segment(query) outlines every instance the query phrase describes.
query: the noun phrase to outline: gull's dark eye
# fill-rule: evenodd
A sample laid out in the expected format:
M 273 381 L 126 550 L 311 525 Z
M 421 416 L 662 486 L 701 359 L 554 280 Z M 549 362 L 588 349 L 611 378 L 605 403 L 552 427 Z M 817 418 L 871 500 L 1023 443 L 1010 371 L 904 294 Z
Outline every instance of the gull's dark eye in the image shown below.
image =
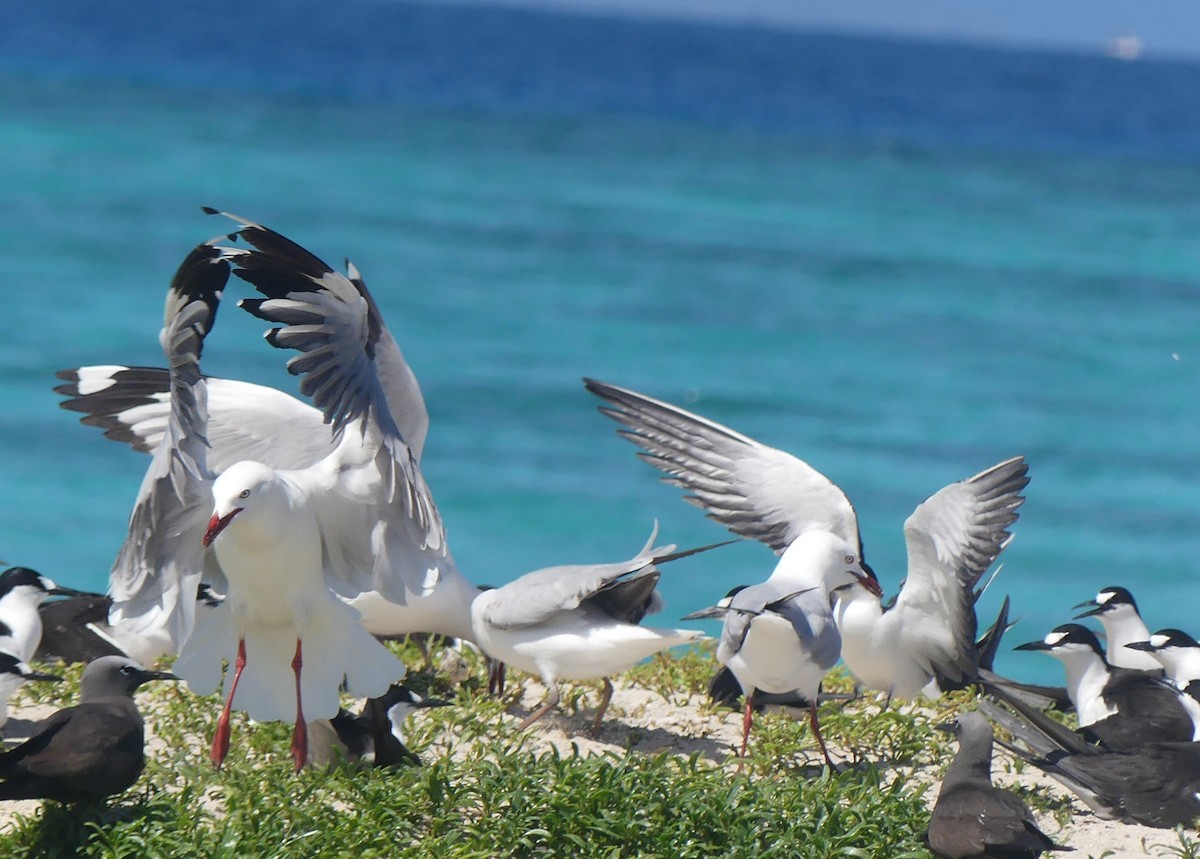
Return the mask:
M 239 494 L 239 498 L 244 499 L 248 498 L 251 493 L 249 489 L 245 489 Z
M 133 666 L 126 665 L 121 667 L 120 672 L 124 675 L 128 675 L 133 673 Z

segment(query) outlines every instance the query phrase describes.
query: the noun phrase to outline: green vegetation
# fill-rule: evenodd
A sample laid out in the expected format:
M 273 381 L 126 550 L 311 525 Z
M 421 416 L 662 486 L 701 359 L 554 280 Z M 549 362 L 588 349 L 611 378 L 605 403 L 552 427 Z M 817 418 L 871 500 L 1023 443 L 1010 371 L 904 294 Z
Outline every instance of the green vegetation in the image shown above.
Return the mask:
M 349 765 L 294 774 L 288 752 L 290 725 L 235 722 L 232 753 L 219 773 L 207 761 L 207 747 L 221 703 L 217 697 L 199 698 L 177 684 L 155 684 L 138 697 L 153 732 L 162 740 L 151 749 L 145 773 L 133 790 L 91 813 L 47 804 L 0 837 L 0 856 L 204 857 L 545 857 L 880 856 L 929 856 L 920 839 L 929 815 L 923 793 L 951 757 L 951 745 L 932 727 L 969 703 L 968 692 L 946 696 L 934 710 L 894 706 L 882 710 L 879 698 L 823 706 L 822 729 L 847 765 L 840 774 L 822 768 L 806 720 L 771 714 L 757 719 L 749 760 L 740 771 L 730 749 L 713 742 L 705 753 L 642 752 L 639 731 L 607 730 L 604 739 L 629 745 L 625 752 L 587 755 L 574 746 L 557 752 L 537 742 L 539 727 L 519 734 L 502 714 L 520 692 L 495 702 L 484 695 L 484 668 L 474 654 L 466 653 L 470 678 L 451 689 L 438 674 L 411 672 L 409 684 L 418 691 L 455 701 L 455 706 L 424 711 L 409 721 L 409 744 L 428 765 L 389 771 L 359 769 Z M 650 660 L 623 679 L 678 704 L 703 691 L 715 667 L 710 651 L 698 650 Z M 74 699 L 79 671 L 71 670 L 67 684 L 27 687 L 26 697 L 60 706 Z M 589 723 L 599 684 L 564 688 L 564 711 L 579 710 L 579 725 Z M 829 687 L 849 691 L 848 678 L 835 674 Z M 409 666 L 422 664 L 414 648 L 401 652 Z M 913 768 L 932 766 L 920 779 L 912 777 Z M 1043 807 L 1055 800 L 1037 796 Z

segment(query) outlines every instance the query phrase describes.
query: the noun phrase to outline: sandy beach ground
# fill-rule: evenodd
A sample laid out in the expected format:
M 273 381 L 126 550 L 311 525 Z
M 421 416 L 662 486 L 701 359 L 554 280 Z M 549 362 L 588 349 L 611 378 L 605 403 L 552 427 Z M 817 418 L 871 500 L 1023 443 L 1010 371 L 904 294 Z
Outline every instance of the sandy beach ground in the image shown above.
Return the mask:
M 596 738 L 587 736 L 594 716 L 589 699 L 575 714 L 552 714 L 530 729 L 535 749 L 554 747 L 567 754 L 574 746 L 583 754 L 623 754 L 627 747 L 648 754 L 668 750 L 684 756 L 698 754 L 714 762 L 730 765 L 730 752 L 741 740 L 741 715 L 730 710 L 710 711 L 699 699 L 674 697 L 671 701 L 645 688 L 618 681 L 608 716 Z M 1069 850 L 1053 854 L 1066 859 L 1110 857 L 1175 856 L 1180 842 L 1175 832 L 1102 820 L 1079 801 L 1072 799 L 1072 820 L 1061 828 L 1052 816 L 1040 816 L 1041 829 Z M 1063 787 L 1029 768 L 1016 775 L 1006 754 L 999 750 L 993 762 L 993 781 L 1001 785 L 1047 785 L 1056 795 L 1071 796 Z M 6 735 L 19 735 L 24 726 L 53 712 L 51 705 L 19 705 L 13 707 Z M 450 732 L 437 736 L 422 753 L 426 759 L 465 754 L 468 749 Z M 927 797 L 930 804 L 936 799 L 939 770 L 933 766 L 895 769 L 895 777 L 928 783 Z M 519 720 L 540 702 L 546 690 L 535 681 L 526 679 L 521 701 L 506 718 Z M 15 815 L 35 813 L 40 805 L 36 800 L 0 804 L 0 832 L 9 827 Z M 148 753 L 153 755 L 156 748 L 152 716 L 148 721 Z

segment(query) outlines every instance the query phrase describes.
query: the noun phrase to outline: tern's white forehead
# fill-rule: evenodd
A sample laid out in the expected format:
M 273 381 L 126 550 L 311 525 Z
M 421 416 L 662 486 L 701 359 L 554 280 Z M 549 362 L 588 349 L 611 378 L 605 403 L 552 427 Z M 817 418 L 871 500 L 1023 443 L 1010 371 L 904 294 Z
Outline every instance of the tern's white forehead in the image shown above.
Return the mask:
M 1168 636 L 1159 634 L 1153 634 L 1149 640 L 1152 646 L 1156 648 L 1162 648 L 1166 646 L 1169 640 Z
M 1049 632 L 1043 640 L 1046 645 L 1052 646 L 1056 646 L 1066 638 L 1068 634 L 1064 632 Z
M 1105 605 L 1117 595 L 1113 592 L 1109 591 L 1101 591 L 1095 598 L 1095 602 L 1101 605 Z

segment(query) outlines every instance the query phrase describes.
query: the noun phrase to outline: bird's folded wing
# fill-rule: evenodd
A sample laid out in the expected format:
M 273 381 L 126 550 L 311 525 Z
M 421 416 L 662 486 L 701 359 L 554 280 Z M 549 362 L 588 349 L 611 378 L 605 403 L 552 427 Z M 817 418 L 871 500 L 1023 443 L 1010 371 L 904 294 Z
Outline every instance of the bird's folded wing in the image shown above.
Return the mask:
M 651 548 L 657 533 L 657 525 L 648 542 L 636 556 L 627 561 L 605 564 L 556 566 L 530 572 L 502 587 L 489 592 L 484 619 L 493 626 L 503 629 L 517 628 L 538 624 L 559 612 L 575 609 L 584 601 L 601 593 L 614 582 L 658 574 L 654 564 L 654 558 L 668 556 L 676 549 L 673 545 Z
M 642 449 L 641 458 L 667 475 L 663 481 L 687 490 L 685 499 L 704 510 L 708 516 L 738 535 L 764 542 L 779 554 L 802 532 L 816 528 L 831 531 L 856 546 L 860 544 L 857 520 L 854 509 L 843 492 L 817 470 L 790 454 L 761 444 L 722 425 L 634 391 L 595 380 L 584 379 L 585 388 L 611 404 L 600 411 L 625 427 L 619 433 Z
M 833 620 L 828 600 L 820 589 L 810 587 L 798 592 L 792 584 L 769 580 L 761 583 L 741 588 L 731 597 L 722 631 L 722 645 L 735 651 L 740 648 L 755 617 L 770 613 L 785 619 L 791 626 L 801 648 L 821 668 L 830 669 L 840 657 L 841 639 Z
M 171 372 L 171 409 L 165 433 L 154 452 L 130 518 L 127 537 L 110 572 L 110 591 L 114 602 L 110 617 L 114 623 L 124 623 L 135 633 L 153 628 L 164 630 L 177 648 L 190 632 L 194 621 L 195 595 L 202 576 L 214 584 L 221 581 L 215 560 L 207 563 L 202 537 L 212 505 L 211 490 L 212 475 L 206 464 L 206 419 L 205 386 L 198 368 L 204 337 L 211 328 L 230 268 L 216 248 L 209 243 L 195 248 L 180 266 L 168 291 L 165 325 L 160 337 Z
M 831 669 L 840 657 L 841 639 L 831 614 L 827 597 L 819 588 L 787 595 L 771 603 L 767 608 L 790 622 L 804 650 L 821 669 Z
M 1017 510 L 1025 500 L 1021 492 L 1028 482 L 1027 465 L 1022 457 L 1011 458 L 963 481 L 948 485 L 920 504 L 905 523 L 908 558 L 908 575 L 891 612 L 904 619 L 903 627 L 910 652 L 926 660 L 929 671 L 959 681 L 973 674 L 977 623 L 974 608 L 977 583 L 1012 537 L 1008 529 L 1018 517 Z
M 252 383 L 205 376 L 208 410 L 207 438 L 209 443 L 208 466 L 215 474 L 244 459 L 262 462 L 276 469 L 301 469 L 319 461 L 334 449 L 333 439 L 318 410 L 281 391 Z M 110 366 L 87 366 L 58 372 L 58 377 L 66 382 L 54 390 L 66 398 L 59 406 L 82 414 L 81 423 L 102 429 L 107 438 L 128 444 L 140 452 L 152 453 L 164 436 L 170 412 L 170 372 L 164 368 Z
M 140 724 L 130 720 L 130 708 L 120 703 L 91 702 L 59 711 L 55 720 L 24 745 L 29 747 L 19 765 L 26 773 L 43 778 L 71 778 L 83 773 L 103 772 L 107 756 L 132 732 L 140 732 Z
M 375 589 L 394 602 L 406 603 L 406 593 L 428 593 L 452 563 L 442 521 L 396 409 L 413 409 L 418 413 L 411 426 L 423 442 L 426 421 L 423 401 L 361 278 L 347 279 L 297 244 L 259 225 L 229 215 L 241 225 L 235 233 L 252 247 L 223 247 L 223 256 L 235 265 L 234 273 L 267 297 L 243 300 L 240 305 L 256 316 L 278 325 L 266 335 L 272 345 L 301 352 L 287 362 L 290 373 L 302 376 L 301 391 L 311 397 L 332 429 L 338 446 L 322 464 L 326 477 L 335 481 L 327 494 L 331 499 L 373 496 L 376 504 L 365 520 L 357 513 L 346 516 L 343 503 L 318 504 L 325 544 L 328 576 L 345 584 L 349 592 Z M 374 555 L 374 564 L 363 570 L 364 550 Z

